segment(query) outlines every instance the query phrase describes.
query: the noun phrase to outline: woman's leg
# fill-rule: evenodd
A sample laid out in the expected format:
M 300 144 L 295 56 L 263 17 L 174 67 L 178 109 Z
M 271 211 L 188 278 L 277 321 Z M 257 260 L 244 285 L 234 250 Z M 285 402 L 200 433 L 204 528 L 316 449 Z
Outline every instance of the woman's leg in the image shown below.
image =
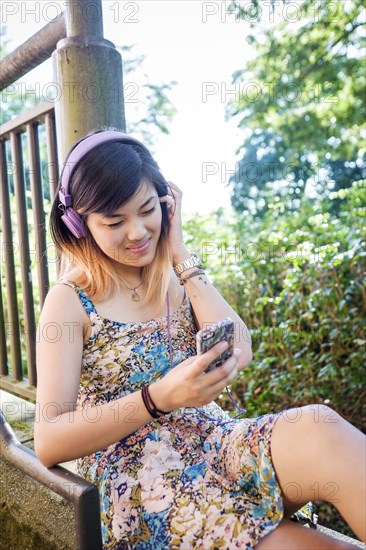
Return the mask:
M 277 477 L 284 497 L 285 517 L 310 500 L 324 500 L 334 505 L 357 536 L 365 543 L 366 535 L 366 455 L 366 439 L 363 434 L 329 407 L 321 405 L 313 405 L 284 411 L 280 414 L 274 426 L 271 441 L 272 458 Z
M 314 530 L 285 519 L 280 524 L 271 534 L 263 538 L 254 549 L 258 550 L 357 550 L 356 546 L 345 543 L 327 536 Z

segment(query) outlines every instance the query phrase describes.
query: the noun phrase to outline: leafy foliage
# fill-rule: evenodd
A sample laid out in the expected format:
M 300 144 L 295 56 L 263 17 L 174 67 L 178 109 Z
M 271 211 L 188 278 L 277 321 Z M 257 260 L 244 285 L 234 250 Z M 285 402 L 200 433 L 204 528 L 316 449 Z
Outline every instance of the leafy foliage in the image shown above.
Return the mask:
M 345 2 L 334 2 L 330 0 L 304 0 L 294 3 L 285 1 L 273 3 L 275 23 L 261 28 L 260 24 L 261 4 L 253 3 L 232 3 L 240 16 L 247 19 L 250 7 L 257 10 L 258 18 L 251 24 L 255 31 L 246 38 L 255 51 L 255 57 L 233 75 L 233 82 L 240 85 L 240 94 L 227 105 L 227 117 L 236 117 L 240 128 L 244 130 L 245 140 L 238 153 L 241 157 L 236 175 L 232 179 L 233 187 L 232 204 L 240 212 L 245 207 L 264 215 L 274 197 L 292 194 L 291 209 L 296 211 L 299 196 L 303 195 L 306 185 L 310 183 L 314 192 L 327 196 L 330 188 L 335 191 L 365 177 L 365 148 L 360 132 L 360 121 L 365 120 L 364 94 L 366 79 L 366 68 L 363 58 L 364 37 L 362 33 L 365 24 L 362 0 L 349 0 Z M 340 202 L 333 200 L 330 206 L 337 212 Z
M 361 429 L 366 428 L 364 351 L 366 342 L 363 314 L 366 305 L 365 278 L 365 248 L 363 238 L 365 230 L 365 181 L 354 183 L 352 188 L 332 193 L 330 200 L 339 200 L 342 204 L 342 214 L 337 218 L 328 211 L 328 201 L 316 201 L 303 197 L 300 208 L 289 217 L 287 212 L 271 212 L 262 219 L 233 216 L 222 223 L 223 212 L 218 211 L 216 219 L 197 217 L 185 223 L 187 239 L 205 261 L 212 281 L 246 322 L 253 340 L 254 360 L 232 385 L 232 391 L 252 416 L 312 403 L 327 403 Z M 223 394 L 222 399 L 225 407 L 230 408 L 230 400 Z
M 35 101 L 34 94 L 25 94 L 20 91 L 18 91 L 12 87 L 9 87 L 9 93 L 6 88 L 1 94 L 0 99 L 0 106 L 1 110 L 0 115 L 0 123 L 2 124 L 14 118 L 23 112 L 35 106 Z M 0 60 L 4 59 L 8 53 L 8 40 L 4 28 L 0 30 Z

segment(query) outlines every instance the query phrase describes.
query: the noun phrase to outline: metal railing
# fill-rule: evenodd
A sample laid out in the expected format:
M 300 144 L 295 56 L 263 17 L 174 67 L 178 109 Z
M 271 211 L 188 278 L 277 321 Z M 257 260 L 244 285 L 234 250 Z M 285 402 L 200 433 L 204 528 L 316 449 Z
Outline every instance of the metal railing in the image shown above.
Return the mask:
M 1 90 L 52 55 L 54 63 L 54 82 L 60 91 L 60 97 L 53 103 L 43 104 L 12 121 L 6 123 L 0 128 L 1 230 L 1 251 L 0 334 L 1 382 L 4 389 L 21 397 L 35 401 L 37 384 L 35 358 L 36 327 L 39 314 L 49 287 L 51 269 L 57 272 L 56 259 L 51 266 L 46 253 L 52 245 L 46 241 L 45 221 L 46 199 L 52 200 L 56 190 L 59 171 L 58 157 L 62 163 L 68 150 L 80 137 L 96 127 L 111 126 L 124 130 L 125 126 L 122 93 L 116 97 L 113 84 L 116 79 L 122 81 L 122 69 L 121 56 L 112 43 L 104 38 L 101 0 L 66 0 L 64 14 L 52 21 L 4 59 L 0 66 Z M 100 91 L 98 103 L 90 102 L 83 92 L 91 84 Z M 91 19 L 84 16 L 90 8 L 101 17 Z M 73 87 L 72 97 L 66 92 L 71 83 Z
M 1 213 L 2 223 L 1 264 L 4 270 L 0 294 L 1 310 L 1 365 L 2 387 L 6 390 L 28 399 L 35 400 L 36 375 L 35 354 L 36 332 L 36 321 L 49 287 L 49 270 L 51 266 L 48 261 L 47 254 L 45 215 L 46 206 L 45 195 L 52 199 L 57 186 L 58 170 L 55 123 L 53 106 L 48 103 L 39 106 L 26 114 L 3 125 L 0 134 L 1 160 L 0 168 L 1 188 Z M 43 153 L 42 158 L 40 153 L 41 145 Z M 45 194 L 45 181 L 48 186 Z M 40 144 L 40 130 L 42 134 L 42 139 Z
M 37 384 L 35 358 L 36 326 L 37 316 L 42 306 L 49 287 L 49 270 L 45 230 L 44 180 L 48 179 L 48 193 L 51 199 L 56 190 L 59 171 L 58 166 L 54 107 L 52 103 L 44 103 L 1 126 L 0 133 L 1 269 L 0 314 L 0 358 L 1 385 L 5 390 L 35 402 Z M 66 36 L 65 15 L 52 21 L 6 57 L 0 65 L 0 89 L 11 88 L 13 82 L 50 57 L 60 39 Z M 47 168 L 47 178 L 43 177 L 42 166 Z M 39 153 L 41 148 L 47 151 L 43 159 Z M 32 252 L 29 237 L 34 233 Z M 32 209 L 32 220 L 28 220 L 28 213 Z M 31 252 L 36 255 L 32 263 Z M 43 134 L 40 141 L 40 128 Z
M 0 66 L 0 91 L 11 85 L 18 79 L 50 57 L 55 49 L 58 41 L 66 36 L 66 30 L 64 13 L 59 17 L 50 22 L 38 32 L 6 57 L 2 62 Z

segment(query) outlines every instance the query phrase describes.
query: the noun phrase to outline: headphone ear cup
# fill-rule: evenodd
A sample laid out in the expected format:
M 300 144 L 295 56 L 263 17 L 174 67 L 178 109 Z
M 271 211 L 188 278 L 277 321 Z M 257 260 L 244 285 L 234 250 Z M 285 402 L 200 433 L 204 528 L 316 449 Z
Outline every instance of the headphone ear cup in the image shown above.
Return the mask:
M 65 211 L 61 218 L 63 222 L 72 234 L 77 238 L 82 238 L 87 236 L 87 229 L 82 219 L 78 213 L 70 207 L 65 210 Z

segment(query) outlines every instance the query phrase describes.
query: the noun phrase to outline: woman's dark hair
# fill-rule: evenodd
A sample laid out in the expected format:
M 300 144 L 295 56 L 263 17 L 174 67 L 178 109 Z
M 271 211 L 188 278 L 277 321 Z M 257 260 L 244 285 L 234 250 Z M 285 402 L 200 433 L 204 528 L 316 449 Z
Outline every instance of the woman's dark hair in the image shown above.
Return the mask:
M 91 213 L 111 214 L 128 202 L 136 193 L 142 184 L 146 182 L 154 186 L 159 197 L 167 195 L 168 185 L 157 164 L 146 147 L 133 140 L 129 143 L 127 134 L 123 141 L 108 141 L 100 144 L 85 154 L 75 167 L 71 167 L 71 177 L 69 181 L 69 192 L 72 198 L 72 208 L 84 217 Z M 62 274 L 66 275 L 72 268 L 79 267 L 84 273 L 83 287 L 91 294 L 100 297 L 107 293 L 106 277 L 111 284 L 110 276 L 116 282 L 109 258 L 99 249 L 90 233 L 84 238 L 78 239 L 69 230 L 60 218 L 63 214 L 57 192 L 52 206 L 50 222 L 51 235 L 62 258 Z M 167 247 L 168 225 L 168 216 L 166 203 L 161 203 L 162 215 L 161 233 L 157 249 L 156 262 L 161 270 L 171 257 Z M 152 275 L 151 271 L 155 272 L 153 263 L 145 269 L 145 276 Z M 97 265 L 105 272 L 96 276 Z M 156 294 L 157 288 L 149 288 L 147 293 L 150 297 L 152 289 Z M 69 169 L 66 158 L 63 170 Z M 98 280 L 99 288 L 91 283 Z M 100 285 L 104 288 L 104 292 L 100 292 Z M 90 259 L 93 265 L 90 271 Z
M 134 196 L 143 181 L 151 183 L 156 189 L 158 196 L 163 196 L 167 194 L 167 183 L 161 173 L 157 164 L 146 147 L 133 141 L 129 143 L 125 141 L 109 141 L 99 145 L 90 151 L 84 156 L 73 170 L 69 183 L 69 191 L 72 197 L 72 208 L 85 216 L 91 213 L 110 214 L 120 208 Z M 51 217 L 51 233 L 56 243 L 73 242 L 76 240 L 61 220 L 62 211 L 59 207 L 60 203 L 57 192 L 52 208 Z M 162 230 L 166 228 L 168 224 L 166 205 L 162 202 Z M 64 169 L 68 169 L 66 158 Z

